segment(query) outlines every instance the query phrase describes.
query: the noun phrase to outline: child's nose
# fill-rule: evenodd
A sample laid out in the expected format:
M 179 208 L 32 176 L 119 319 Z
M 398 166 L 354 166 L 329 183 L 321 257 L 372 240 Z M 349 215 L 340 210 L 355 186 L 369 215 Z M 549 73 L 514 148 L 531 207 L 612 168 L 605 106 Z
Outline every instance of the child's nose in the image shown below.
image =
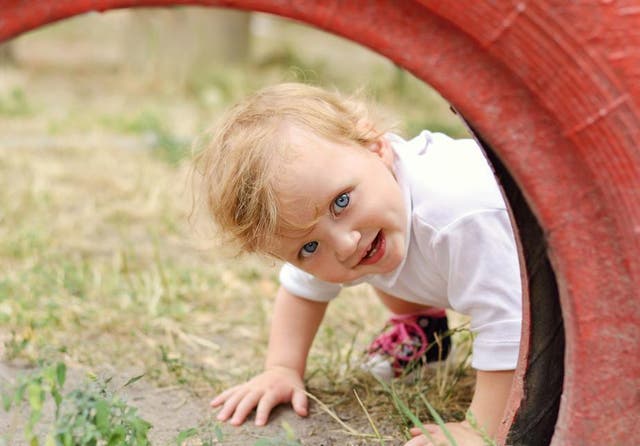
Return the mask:
M 361 236 L 360 231 L 351 230 L 347 231 L 343 231 L 337 234 L 334 241 L 336 256 L 340 262 L 348 261 L 352 255 L 356 252 Z

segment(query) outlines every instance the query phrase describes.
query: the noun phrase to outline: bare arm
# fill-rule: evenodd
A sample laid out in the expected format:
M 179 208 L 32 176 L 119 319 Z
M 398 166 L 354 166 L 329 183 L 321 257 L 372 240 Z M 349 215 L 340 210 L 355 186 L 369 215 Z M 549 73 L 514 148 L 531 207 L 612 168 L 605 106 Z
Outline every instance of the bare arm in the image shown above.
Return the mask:
M 477 371 L 475 392 L 469 410 L 475 418 L 479 426 L 485 430 L 489 437 L 494 438 L 498 430 L 499 425 L 502 419 L 511 388 L 514 374 L 513 370 L 506 371 Z
M 469 410 L 475 419 L 479 428 L 483 430 L 489 438 L 495 438 L 498 428 L 503 416 L 512 383 L 514 371 L 477 371 L 475 392 Z M 467 420 L 460 423 L 447 423 L 446 427 L 459 444 L 467 446 L 481 446 L 485 445 L 481 435 Z M 410 430 L 414 438 L 404 446 L 422 446 L 434 444 L 426 438 L 419 429 L 414 428 Z M 448 444 L 447 438 L 437 424 L 424 426 L 430 433 L 436 443 L 444 442 L 444 444 Z
M 265 366 L 266 370 L 272 367 L 286 367 L 295 371 L 303 378 L 306 365 L 307 356 L 327 307 L 327 302 L 317 302 L 295 296 L 280 286 L 276 299 L 271 327 L 268 351 Z
M 301 298 L 292 294 L 280 287 L 276 297 L 264 373 L 258 375 L 246 383 L 230 388 L 216 397 L 210 404 L 214 407 L 224 405 L 216 417 L 224 422 L 230 418 L 231 424 L 238 425 L 243 423 L 252 410 L 256 408 L 256 425 L 265 425 L 272 409 L 279 404 L 291 401 L 294 409 L 299 415 L 307 416 L 308 401 L 304 389 L 303 379 L 308 353 L 328 304 L 324 302 L 316 302 Z

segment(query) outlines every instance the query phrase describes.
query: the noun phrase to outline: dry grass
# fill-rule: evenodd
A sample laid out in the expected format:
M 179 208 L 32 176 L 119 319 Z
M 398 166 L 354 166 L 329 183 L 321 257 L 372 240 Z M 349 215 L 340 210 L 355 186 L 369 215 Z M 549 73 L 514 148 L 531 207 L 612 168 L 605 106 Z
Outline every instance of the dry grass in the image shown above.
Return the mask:
M 344 72 L 330 70 L 331 59 L 302 60 L 293 48 L 284 54 L 272 52 L 265 37 L 262 44 L 265 56 L 252 69 L 256 78 L 236 69 L 215 73 L 200 73 L 181 89 L 164 89 L 157 79 L 147 82 L 125 72 L 90 72 L 40 66 L 33 58 L 24 67 L 1 69 L 0 92 L 0 166 L 0 350 L 4 360 L 30 362 L 57 360 L 98 368 L 105 364 L 122 371 L 142 370 L 159 386 L 184 385 L 197 395 L 211 395 L 258 372 L 265 352 L 272 300 L 277 284 L 278 265 L 260 258 L 233 258 L 207 237 L 208 227 L 197 218 L 189 222 L 191 204 L 188 151 L 191 138 L 205 128 L 226 102 L 213 104 L 211 97 L 232 100 L 261 83 L 311 74 L 321 80 L 353 88 L 360 80 L 348 78 Z M 407 422 L 393 406 L 389 393 L 357 368 L 365 347 L 382 326 L 387 315 L 365 286 L 346 291 L 330 308 L 310 356 L 308 375 L 309 391 L 348 424 L 381 426 L 382 436 L 394 429 L 402 431 Z M 377 60 L 371 62 L 378 79 L 370 86 L 386 108 L 408 122 L 409 132 L 421 127 L 438 127 L 460 134 L 463 127 L 444 111 L 448 106 L 410 77 Z M 394 383 L 397 394 L 422 419 L 430 418 L 418 395 L 422 394 L 447 418 L 463 419 L 474 382 L 465 366 L 452 370 L 425 371 L 420 380 Z M 64 41 L 65 30 L 55 29 L 22 45 L 54 45 L 56 35 Z M 468 345 L 468 334 L 457 334 L 462 357 Z M 294 62 L 304 66 L 291 69 Z

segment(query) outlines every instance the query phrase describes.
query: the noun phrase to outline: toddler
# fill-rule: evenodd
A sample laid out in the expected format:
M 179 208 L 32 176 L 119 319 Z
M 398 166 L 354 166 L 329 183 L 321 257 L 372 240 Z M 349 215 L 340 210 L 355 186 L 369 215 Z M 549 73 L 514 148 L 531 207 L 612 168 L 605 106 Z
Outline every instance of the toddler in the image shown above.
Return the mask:
M 521 285 L 517 250 L 507 210 L 494 176 L 480 148 L 472 139 L 454 140 L 442 134 L 425 131 L 409 141 L 386 131 L 371 117 L 365 104 L 313 86 L 291 83 L 265 88 L 230 110 L 199 157 L 208 207 L 218 227 L 245 251 L 262 253 L 284 261 L 275 303 L 264 371 L 249 381 L 226 390 L 212 400 L 212 407 L 220 407 L 218 419 L 239 426 L 255 408 L 255 424 L 264 425 L 276 404 L 291 403 L 297 414 L 306 416 L 309 408 L 303 381 L 308 353 L 328 304 L 344 286 L 365 282 L 371 284 L 392 314 L 389 329 L 373 342 L 367 367 L 382 379 L 399 375 L 413 363 L 442 360 L 450 350 L 444 309 L 448 308 L 470 316 L 474 339 L 472 365 L 477 371 L 476 389 L 469 409 L 489 436 L 494 436 L 502 418 L 518 356 L 521 324 Z M 484 444 L 479 434 L 466 421 L 446 426 L 460 444 Z M 414 428 L 408 446 L 432 444 L 420 431 Z M 437 441 L 445 438 L 436 425 L 425 426 Z

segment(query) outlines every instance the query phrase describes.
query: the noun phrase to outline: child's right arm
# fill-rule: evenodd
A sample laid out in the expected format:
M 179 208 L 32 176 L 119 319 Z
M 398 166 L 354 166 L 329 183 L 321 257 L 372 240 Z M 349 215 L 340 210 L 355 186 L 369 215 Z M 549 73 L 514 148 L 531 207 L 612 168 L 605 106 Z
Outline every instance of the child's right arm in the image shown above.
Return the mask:
M 241 425 L 254 408 L 256 408 L 255 425 L 265 425 L 272 409 L 279 404 L 291 401 L 294 411 L 304 417 L 308 412 L 308 400 L 304 390 L 303 378 L 308 353 L 327 306 L 327 302 L 317 302 L 295 296 L 281 287 L 276 297 L 264 373 L 256 376 L 246 383 L 230 388 L 214 398 L 211 403 L 212 407 L 223 406 L 217 416 L 218 420 L 225 421 L 229 419 L 232 425 Z

